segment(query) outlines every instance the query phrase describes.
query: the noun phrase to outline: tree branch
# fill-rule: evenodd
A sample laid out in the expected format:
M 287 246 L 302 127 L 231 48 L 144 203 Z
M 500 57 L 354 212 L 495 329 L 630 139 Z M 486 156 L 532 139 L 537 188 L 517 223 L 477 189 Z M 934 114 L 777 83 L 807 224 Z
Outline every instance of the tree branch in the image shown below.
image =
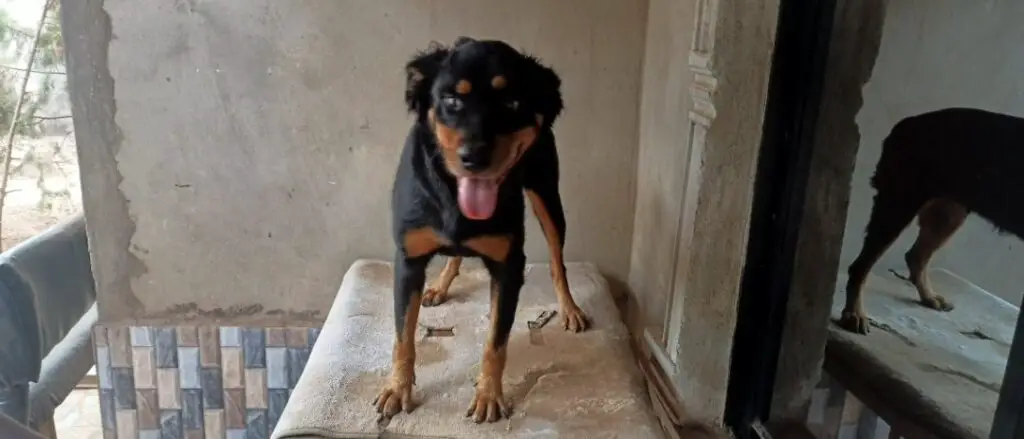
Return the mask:
M 12 66 L 6 65 L 0 65 L 0 69 L 3 69 L 16 71 L 32 73 L 39 74 L 51 74 L 66 75 L 66 72 L 62 71 L 50 71 L 34 70 Z
M 28 73 L 23 76 L 17 100 L 12 117 L 6 141 L 3 168 L 3 173 L 0 177 L 0 236 L 2 236 L 2 215 L 7 193 L 11 167 L 13 156 L 13 142 L 17 129 L 18 121 L 21 115 L 23 107 L 28 84 L 39 43 L 47 16 L 50 10 L 49 7 L 51 3 L 47 2 L 42 11 L 36 27 L 35 33 L 28 59 L 25 69 Z
M 54 120 L 71 119 L 73 115 L 63 115 L 61 116 L 33 116 L 32 118 L 39 121 Z

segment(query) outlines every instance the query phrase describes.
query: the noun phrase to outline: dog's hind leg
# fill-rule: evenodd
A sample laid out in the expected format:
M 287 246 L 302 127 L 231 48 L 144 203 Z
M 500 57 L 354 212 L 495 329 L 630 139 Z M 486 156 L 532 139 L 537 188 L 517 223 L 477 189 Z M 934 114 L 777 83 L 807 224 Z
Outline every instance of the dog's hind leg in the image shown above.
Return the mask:
M 922 304 L 927 307 L 941 311 L 949 311 L 953 310 L 953 305 L 943 297 L 935 293 L 931 286 L 927 271 L 930 260 L 935 253 L 964 223 L 969 212 L 962 206 L 949 200 L 941 199 L 933 199 L 927 203 L 918 214 L 918 219 L 920 230 L 917 239 L 912 247 L 905 255 L 905 260 L 908 266 L 910 274 L 909 278 L 916 288 Z
M 846 301 L 839 323 L 841 327 L 857 333 L 866 334 L 869 330 L 869 319 L 863 307 L 862 290 L 867 276 L 876 262 L 912 220 L 923 203 L 914 197 L 903 197 L 899 192 L 894 193 L 883 188 L 879 188 L 874 200 L 861 251 L 848 270 L 848 279 L 846 287 Z
M 429 287 L 424 291 L 422 305 L 429 307 L 436 306 L 444 303 L 447 299 L 448 291 L 454 279 L 458 276 L 460 267 L 462 260 L 461 256 L 449 257 L 434 286 Z
M 535 215 L 540 223 L 549 249 L 550 259 L 551 275 L 560 309 L 564 329 L 571 332 L 578 332 L 586 330 L 589 323 L 588 318 L 575 302 L 570 292 L 564 263 L 563 254 L 566 226 L 561 200 L 557 189 L 537 190 L 527 189 L 526 193 Z

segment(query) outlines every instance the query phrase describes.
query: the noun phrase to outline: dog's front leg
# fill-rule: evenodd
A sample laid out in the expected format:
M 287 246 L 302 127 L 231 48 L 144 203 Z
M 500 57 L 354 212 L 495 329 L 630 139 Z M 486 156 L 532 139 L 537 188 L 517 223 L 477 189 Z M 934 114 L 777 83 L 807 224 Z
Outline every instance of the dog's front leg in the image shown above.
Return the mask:
M 550 259 L 551 275 L 559 305 L 563 326 L 566 331 L 575 332 L 585 331 L 589 324 L 589 320 L 585 313 L 576 304 L 570 292 L 564 263 L 563 252 L 566 229 L 566 223 L 559 193 L 555 187 L 544 190 L 533 190 L 527 189 L 526 193 L 533 211 L 539 222 L 549 249 Z
M 458 276 L 462 260 L 462 256 L 455 256 L 448 259 L 435 285 L 427 288 L 423 296 L 423 305 L 428 307 L 440 305 L 446 301 L 449 289 L 456 276 Z
M 483 350 L 479 374 L 477 378 L 475 395 L 465 414 L 477 423 L 485 421 L 494 422 L 511 415 L 508 403 L 504 398 L 502 381 L 507 357 L 507 343 L 514 322 L 519 296 L 524 280 L 525 256 L 520 248 L 512 249 L 508 258 L 504 262 L 483 258 L 491 277 L 490 331 Z
M 411 394 L 415 379 L 415 335 L 418 324 L 418 316 L 421 304 L 426 268 L 430 256 L 411 257 L 400 250 L 395 258 L 394 295 L 394 320 L 396 337 L 393 349 L 392 368 L 390 378 L 373 402 L 378 413 L 385 417 L 392 417 L 401 409 L 408 413 L 413 410 Z

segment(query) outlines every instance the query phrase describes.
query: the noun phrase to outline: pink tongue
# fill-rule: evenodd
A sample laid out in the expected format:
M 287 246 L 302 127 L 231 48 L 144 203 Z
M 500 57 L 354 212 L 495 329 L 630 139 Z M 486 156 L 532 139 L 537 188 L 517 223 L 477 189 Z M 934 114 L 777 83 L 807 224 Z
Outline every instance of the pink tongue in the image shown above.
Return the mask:
M 464 216 L 470 219 L 477 220 L 485 220 L 491 217 L 495 211 L 497 200 L 498 186 L 495 180 L 491 179 L 487 179 L 460 177 L 458 180 L 458 199 L 460 208 Z

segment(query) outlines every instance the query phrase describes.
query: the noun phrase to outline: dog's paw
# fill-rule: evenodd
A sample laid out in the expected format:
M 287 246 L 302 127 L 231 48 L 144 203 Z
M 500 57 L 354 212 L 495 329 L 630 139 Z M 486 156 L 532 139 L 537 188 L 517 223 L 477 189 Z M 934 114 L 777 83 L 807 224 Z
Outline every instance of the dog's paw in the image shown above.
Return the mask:
M 851 311 L 846 311 L 844 310 L 838 322 L 839 326 L 851 332 L 862 334 L 869 334 L 870 319 L 865 315 Z
M 437 306 L 443 303 L 447 300 L 447 293 L 448 292 L 433 288 L 427 288 L 422 297 L 422 306 L 429 307 Z
M 467 409 L 465 416 L 473 419 L 475 423 L 490 422 L 495 422 L 505 418 L 511 418 L 511 411 L 508 404 L 504 399 L 500 385 L 496 386 L 492 385 L 479 384 L 490 380 L 478 380 L 476 392 L 474 397 Z
M 376 407 L 376 411 L 383 417 L 388 418 L 395 416 L 401 410 L 407 413 L 411 413 L 414 408 L 412 401 L 412 382 L 397 382 L 393 380 L 385 386 L 374 400 L 372 404 Z
M 939 311 L 946 312 L 952 311 L 954 307 L 951 302 L 950 302 L 942 296 L 936 295 L 932 296 L 921 300 L 922 305 L 931 309 Z
M 575 333 L 581 332 L 587 330 L 589 326 L 589 318 L 582 310 L 575 306 L 574 308 L 561 310 L 563 328 L 567 331 Z

